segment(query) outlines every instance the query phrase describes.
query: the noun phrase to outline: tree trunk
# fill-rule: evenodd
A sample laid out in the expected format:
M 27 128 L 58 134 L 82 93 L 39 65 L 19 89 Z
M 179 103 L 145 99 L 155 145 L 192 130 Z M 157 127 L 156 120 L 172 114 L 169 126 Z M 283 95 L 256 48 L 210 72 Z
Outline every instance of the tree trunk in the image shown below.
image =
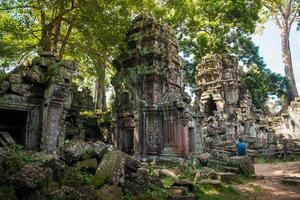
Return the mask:
M 95 88 L 95 109 L 99 109 L 104 112 L 107 111 L 106 99 L 106 95 L 105 84 L 101 84 L 99 80 L 99 78 L 96 79 Z
M 289 87 L 286 99 L 283 110 L 285 110 L 290 103 L 292 101 L 298 96 L 298 92 L 296 86 L 296 84 L 294 76 L 292 61 L 290 48 L 289 39 L 289 30 L 287 29 L 281 31 L 281 39 L 282 55 L 284 66 L 285 75 L 289 82 Z

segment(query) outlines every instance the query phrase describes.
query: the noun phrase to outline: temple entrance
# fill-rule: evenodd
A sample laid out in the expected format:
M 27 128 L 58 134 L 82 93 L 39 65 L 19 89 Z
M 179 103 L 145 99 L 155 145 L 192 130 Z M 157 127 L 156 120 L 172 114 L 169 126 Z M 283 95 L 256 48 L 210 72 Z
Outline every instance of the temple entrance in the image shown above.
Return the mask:
M 194 128 L 192 127 L 189 128 L 189 134 L 188 132 L 189 136 L 189 153 L 195 152 L 195 139 Z
M 122 151 L 130 155 L 133 155 L 134 151 L 134 129 L 126 129 L 128 130 L 124 130 L 123 135 L 124 133 L 123 137 L 122 144 Z
M 210 94 L 209 98 L 206 103 L 204 108 L 204 112 L 210 116 L 214 114 L 214 111 L 217 111 L 217 106 L 214 100 L 213 99 L 212 94 Z
M 26 138 L 27 120 L 28 112 L 24 111 L 20 111 L 4 110 L 0 109 L 0 132 L 6 132 L 12 137 L 15 142 L 24 146 L 26 145 Z

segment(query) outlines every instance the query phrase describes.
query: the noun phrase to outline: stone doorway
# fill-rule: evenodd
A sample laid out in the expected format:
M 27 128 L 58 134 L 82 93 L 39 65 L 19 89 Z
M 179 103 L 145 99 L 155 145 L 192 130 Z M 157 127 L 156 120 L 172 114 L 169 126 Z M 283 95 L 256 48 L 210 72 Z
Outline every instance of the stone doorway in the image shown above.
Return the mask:
M 189 153 L 195 152 L 195 132 L 193 127 L 190 127 L 189 130 L 188 135 L 189 133 Z
M 206 114 L 209 114 L 207 115 L 211 116 L 213 115 L 216 110 L 217 112 L 217 105 L 214 100 L 212 94 L 210 94 L 209 98 L 208 98 L 206 103 L 205 104 L 204 110 Z
M 20 111 L 8 110 L 0 109 L 0 131 L 3 132 L 7 132 L 13 139 L 17 144 L 20 144 L 24 146 L 26 145 L 26 138 L 27 126 L 28 112 L 24 111 Z
M 134 151 L 134 129 L 127 129 L 129 130 L 125 130 L 123 134 L 125 135 L 123 135 L 122 146 L 122 151 L 130 155 L 133 155 Z

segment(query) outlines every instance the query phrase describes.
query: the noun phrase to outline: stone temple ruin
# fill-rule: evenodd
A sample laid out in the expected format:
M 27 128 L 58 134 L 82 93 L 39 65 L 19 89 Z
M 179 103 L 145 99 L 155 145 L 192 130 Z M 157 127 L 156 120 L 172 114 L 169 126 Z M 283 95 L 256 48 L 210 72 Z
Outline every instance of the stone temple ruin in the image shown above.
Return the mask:
M 55 152 L 58 147 L 63 143 L 62 139 L 65 132 L 65 117 L 72 101 L 72 97 L 70 92 L 70 88 L 72 80 L 72 75 L 75 69 L 75 63 L 70 61 L 57 61 L 51 53 L 44 53 L 34 59 L 30 65 L 22 65 L 12 72 L 7 79 L 1 83 L 0 98 L 0 142 L 2 146 L 9 141 L 15 141 L 23 145 L 28 149 L 41 149 L 50 152 Z
M 117 73 L 112 82 L 116 93 L 113 112 L 115 120 L 114 127 L 115 145 L 124 152 L 144 158 L 153 156 L 164 157 L 187 156 L 204 152 L 218 151 L 232 156 L 235 151 L 235 141 L 239 136 L 248 142 L 250 151 L 255 155 L 262 152 L 261 149 L 273 150 L 277 144 L 274 139 L 275 131 L 269 124 L 262 111 L 253 106 L 250 93 L 241 81 L 242 71 L 235 56 L 229 55 L 210 55 L 205 57 L 197 67 L 198 73 L 196 77 L 197 82 L 195 106 L 190 106 L 191 98 L 184 90 L 181 61 L 178 55 L 178 43 L 170 27 L 146 15 L 140 15 L 134 19 L 126 39 L 128 49 L 122 53 L 116 61 Z M 291 108 L 294 112 L 290 118 L 299 117 L 299 112 L 294 108 L 297 103 L 292 103 Z
M 269 129 L 266 118 L 263 115 L 261 110 L 257 110 L 252 104 L 250 93 L 241 81 L 242 71 L 238 65 L 238 61 L 234 56 L 228 55 L 212 55 L 204 58 L 202 62 L 197 66 L 198 71 L 197 80 L 198 86 L 196 90 L 195 90 L 197 98 L 196 100 L 199 106 L 199 111 L 204 114 L 205 117 L 202 121 L 202 133 L 212 137 L 213 144 L 216 144 L 216 140 L 223 141 L 233 140 L 239 137 L 261 138 L 268 135 Z
M 140 15 L 134 20 L 126 40 L 128 47 L 128 51 L 120 56 L 116 63 L 118 71 L 112 83 L 114 86 L 116 94 L 116 99 L 114 105 L 116 122 L 114 126 L 115 130 L 115 138 L 116 144 L 119 148 L 127 153 L 142 156 L 184 156 L 189 154 L 193 149 L 195 140 L 190 132 L 188 124 L 192 120 L 188 111 L 191 99 L 184 91 L 182 73 L 182 66 L 179 54 L 178 44 L 174 34 L 169 26 L 158 22 L 152 18 L 145 15 Z
M 282 138 L 278 140 L 278 135 L 283 134 L 294 139 L 300 137 L 300 123 L 299 97 L 292 102 L 287 113 L 277 117 L 268 118 L 264 116 L 262 111 L 253 106 L 249 92 L 241 80 L 242 72 L 235 57 L 231 55 L 209 55 L 203 58 L 202 62 L 197 66 L 197 86 L 195 90 L 196 98 L 192 107 L 191 98 L 185 91 L 182 62 L 179 53 L 178 43 L 174 34 L 169 26 L 156 20 L 148 15 L 142 14 L 134 19 L 126 37 L 127 48 L 115 61 L 117 72 L 112 81 L 115 91 L 115 97 L 113 108 L 112 139 L 116 147 L 127 153 L 142 159 L 157 157 L 164 158 L 187 157 L 205 152 L 209 152 L 217 157 L 221 155 L 229 156 L 234 154 L 235 150 L 234 140 L 242 136 L 249 145 L 249 152 L 253 155 L 274 152 L 278 152 L 278 146 L 282 145 Z M 93 100 L 89 90 L 85 88 L 81 92 L 77 92 L 77 86 L 71 85 L 75 67 L 74 62 L 68 61 L 59 61 L 50 53 L 42 53 L 29 64 L 17 67 L 0 85 L 0 146 L 16 142 L 23 145 L 28 149 L 41 150 L 54 153 L 65 139 L 80 138 L 104 139 L 99 134 L 99 128 L 96 120 L 87 122 L 79 113 L 86 110 L 93 111 Z

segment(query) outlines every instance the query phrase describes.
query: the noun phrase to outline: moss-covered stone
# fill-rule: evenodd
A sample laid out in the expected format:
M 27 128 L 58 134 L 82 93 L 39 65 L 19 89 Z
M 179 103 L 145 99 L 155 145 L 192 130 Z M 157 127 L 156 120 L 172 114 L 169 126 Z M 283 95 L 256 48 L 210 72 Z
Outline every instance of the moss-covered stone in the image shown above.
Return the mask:
M 81 186 L 86 184 L 86 182 L 84 178 L 76 168 L 72 168 L 72 167 L 67 169 L 64 176 L 61 181 L 61 184 L 72 187 L 77 188 L 81 187 Z
M 120 187 L 113 185 L 104 185 L 104 186 L 97 190 L 97 194 L 100 199 L 101 200 L 122 200 L 123 192 L 122 194 L 122 189 Z
M 86 160 L 79 162 L 76 164 L 76 168 L 81 171 L 89 172 L 94 174 L 96 172 L 98 165 L 98 163 L 96 159 L 90 159 Z
M 127 155 L 117 149 L 106 154 L 101 161 L 98 167 L 95 175 L 92 179 L 91 184 L 98 188 L 105 184 L 106 183 L 116 184 L 120 183 L 121 180 L 124 174 L 124 163 Z
M 52 170 L 48 168 L 44 168 L 34 165 L 27 165 L 24 167 L 18 172 L 9 178 L 14 187 L 15 190 L 18 197 L 26 196 L 35 190 L 46 190 L 49 184 L 52 179 Z

